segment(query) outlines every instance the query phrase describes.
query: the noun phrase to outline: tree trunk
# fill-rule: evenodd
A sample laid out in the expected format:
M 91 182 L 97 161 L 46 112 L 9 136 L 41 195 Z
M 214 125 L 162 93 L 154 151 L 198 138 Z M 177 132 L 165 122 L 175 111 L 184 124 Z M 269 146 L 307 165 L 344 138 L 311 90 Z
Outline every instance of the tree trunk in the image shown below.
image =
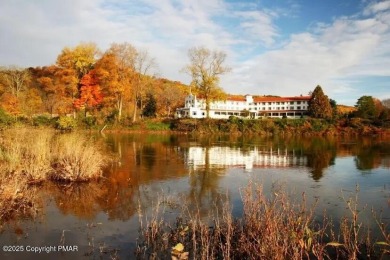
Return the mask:
M 118 121 L 121 121 L 122 113 L 123 103 L 123 99 L 122 95 L 121 95 L 118 102 Z
M 210 102 L 207 98 L 206 100 L 206 118 L 209 119 L 210 118 L 209 114 L 210 110 Z
M 135 97 L 134 102 L 133 118 L 132 121 L 133 123 L 136 122 L 137 112 L 137 97 Z

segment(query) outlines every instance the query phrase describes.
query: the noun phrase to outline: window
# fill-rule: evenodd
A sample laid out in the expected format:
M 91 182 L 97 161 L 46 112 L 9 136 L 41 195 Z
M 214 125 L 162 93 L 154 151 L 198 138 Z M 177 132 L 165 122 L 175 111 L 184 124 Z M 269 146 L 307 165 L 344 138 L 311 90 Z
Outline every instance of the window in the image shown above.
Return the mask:
M 202 112 L 203 117 L 205 114 L 205 112 Z
M 297 109 L 300 110 L 301 108 L 301 106 L 298 106 Z
M 297 104 L 301 104 L 301 101 L 297 101 Z
M 268 102 L 268 105 L 271 105 L 272 103 L 273 102 Z
M 228 115 L 233 115 L 233 112 L 228 112 Z
M 215 112 L 215 115 L 220 115 L 220 112 Z
M 196 114 L 197 116 L 197 112 L 193 112 L 194 117 Z
M 293 105 L 294 103 L 294 101 L 291 101 L 290 104 Z
M 291 105 L 290 110 L 294 110 L 294 107 L 292 106 Z

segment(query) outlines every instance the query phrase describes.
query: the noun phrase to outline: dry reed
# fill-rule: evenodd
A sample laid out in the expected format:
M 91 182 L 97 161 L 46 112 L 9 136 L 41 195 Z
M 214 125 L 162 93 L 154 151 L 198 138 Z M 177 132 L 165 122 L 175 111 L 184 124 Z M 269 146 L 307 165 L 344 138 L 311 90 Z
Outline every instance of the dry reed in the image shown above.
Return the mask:
M 48 179 L 66 181 L 86 181 L 99 178 L 102 173 L 102 169 L 107 161 L 100 145 L 94 140 L 78 133 L 62 134 L 57 134 L 51 130 L 11 129 L 3 132 L 0 141 L 0 168 L 2 176 L 24 176 L 29 182 L 34 183 Z
M 31 187 L 32 184 L 37 184 L 50 179 L 57 181 L 86 181 L 99 178 L 102 173 L 102 169 L 107 160 L 100 146 L 96 141 L 79 134 L 57 134 L 52 130 L 41 130 L 16 128 L 14 129 L 8 129 L 0 132 L 0 222 L 18 217 L 33 217 L 38 206 L 35 194 L 36 187 Z
M 217 210 L 205 220 L 195 205 L 184 205 L 181 211 L 181 216 L 172 224 L 163 220 L 164 212 L 161 203 L 157 203 L 158 209 L 154 210 L 151 217 L 140 212 L 140 221 L 141 225 L 137 248 L 135 253 L 138 259 L 266 259 L 359 259 L 363 258 L 376 259 L 389 253 L 388 232 L 385 228 L 381 229 L 385 240 L 380 243 L 380 248 L 370 241 L 369 232 L 363 233 L 363 227 L 358 218 L 357 199 L 348 200 L 352 217 L 341 220 L 340 230 L 335 231 L 331 222 L 325 215 L 320 219 L 316 219 L 314 212 L 317 203 L 308 206 L 304 193 L 299 201 L 293 200 L 284 189 L 275 191 L 270 196 L 264 195 L 262 185 L 251 183 L 242 191 L 243 214 L 241 218 L 235 219 L 232 215 L 229 203 L 225 202 L 222 210 Z
M 53 171 L 50 175 L 50 179 L 65 181 L 85 181 L 98 178 L 102 176 L 102 169 L 106 163 L 106 158 L 98 144 L 92 139 L 78 133 L 71 133 L 58 136 L 57 135 L 52 145 L 53 156 L 52 161 Z

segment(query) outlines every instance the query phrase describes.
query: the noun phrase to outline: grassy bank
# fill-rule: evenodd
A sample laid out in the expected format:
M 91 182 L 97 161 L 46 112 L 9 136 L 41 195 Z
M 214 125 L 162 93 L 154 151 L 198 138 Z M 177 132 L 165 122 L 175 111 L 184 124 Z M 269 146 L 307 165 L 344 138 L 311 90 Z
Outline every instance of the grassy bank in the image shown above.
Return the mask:
M 173 120 L 171 123 L 171 129 L 176 131 L 183 132 L 208 133 L 250 134 L 263 135 L 365 135 L 390 134 L 390 124 L 387 122 L 375 122 L 367 120 L 363 120 L 358 118 L 348 119 L 344 119 L 336 121 L 329 121 L 321 119 L 304 118 L 300 119 L 271 119 L 271 118 L 252 120 L 248 119 L 242 119 L 233 117 L 227 120 L 219 119 L 187 119 Z
M 314 218 L 314 211 L 316 204 L 308 206 L 304 193 L 300 201 L 294 201 L 282 190 L 277 191 L 271 196 L 266 196 L 261 185 L 255 184 L 250 184 L 241 191 L 243 207 L 242 217 L 234 218 L 228 202 L 224 201 L 222 209 L 214 208 L 214 212 L 207 218 L 202 218 L 195 205 L 184 205 L 179 201 L 173 202 L 166 198 L 162 198 L 156 204 L 152 214 L 148 216 L 140 211 L 140 232 L 136 254 L 139 259 L 200 259 L 383 259 L 390 255 L 390 235 L 386 224 L 381 223 L 380 219 L 374 214 L 373 218 L 377 221 L 381 234 L 377 240 L 372 240 L 369 228 L 365 227 L 360 221 L 361 208 L 357 205 L 357 196 L 345 200 L 349 213 L 337 225 L 333 225 L 332 221 L 326 214 L 320 219 Z M 164 220 L 164 215 L 167 205 L 175 205 L 181 208 L 180 217 L 173 223 Z
M 163 118 L 142 118 L 133 123 L 132 118 L 124 118 L 119 122 L 114 121 L 104 122 L 92 116 L 79 115 L 75 118 L 70 116 L 52 117 L 49 115 L 42 115 L 30 118 L 22 117 L 13 117 L 0 115 L 0 129 L 6 129 L 18 127 L 53 129 L 63 131 L 84 130 L 126 132 L 167 132 L 171 131 L 189 133 L 212 134 L 218 134 L 220 133 L 242 135 L 240 134 L 252 134 L 265 136 L 276 135 L 329 135 L 390 135 L 390 121 L 385 119 L 366 119 L 344 116 L 337 119 L 327 120 L 307 117 L 298 119 L 278 118 L 270 118 L 256 119 L 240 118 L 232 116 L 228 119 L 189 119 L 185 118 L 181 119 Z

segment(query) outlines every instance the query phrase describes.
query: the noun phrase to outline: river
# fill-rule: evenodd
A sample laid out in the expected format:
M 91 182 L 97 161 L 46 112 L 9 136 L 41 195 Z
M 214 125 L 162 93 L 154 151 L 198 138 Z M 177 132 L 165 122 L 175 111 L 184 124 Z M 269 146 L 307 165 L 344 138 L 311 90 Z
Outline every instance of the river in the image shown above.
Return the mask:
M 178 216 L 177 207 L 173 204 L 185 204 L 196 207 L 205 219 L 212 208 L 217 207 L 224 200 L 230 202 L 234 217 L 241 217 L 242 209 L 240 190 L 246 186 L 249 181 L 262 184 L 265 192 L 269 194 L 282 190 L 299 199 L 304 192 L 309 205 L 317 201 L 315 211 L 319 220 L 325 211 L 335 222 L 347 214 L 346 201 L 350 198 L 358 198 L 361 219 L 377 233 L 370 209 L 382 214 L 382 222 L 389 224 L 390 214 L 390 140 L 377 137 L 365 138 L 334 138 L 252 137 L 171 135 L 167 134 L 108 134 L 102 137 L 108 147 L 108 152 L 114 158 L 104 171 L 105 178 L 96 183 L 73 185 L 64 185 L 49 183 L 35 189 L 34 194 L 40 206 L 34 218 L 16 219 L 2 224 L 0 236 L 1 245 L 12 246 L 9 250 L 24 250 L 21 252 L 0 252 L 0 259 L 23 259 L 30 258 L 51 259 L 55 258 L 72 259 L 88 257 L 109 259 L 118 256 L 122 259 L 132 258 L 138 234 L 140 213 L 144 217 L 151 212 L 158 199 L 164 198 L 172 200 L 172 204 L 167 205 L 165 215 L 168 221 Z M 58 246 L 73 246 L 67 248 Z

